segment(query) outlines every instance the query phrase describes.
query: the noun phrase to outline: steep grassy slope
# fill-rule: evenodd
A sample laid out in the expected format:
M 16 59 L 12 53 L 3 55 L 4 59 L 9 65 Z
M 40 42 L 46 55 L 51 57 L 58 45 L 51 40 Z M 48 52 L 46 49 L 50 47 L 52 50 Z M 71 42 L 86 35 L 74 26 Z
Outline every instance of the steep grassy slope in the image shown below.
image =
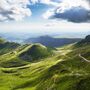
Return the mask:
M 26 61 L 22 60 L 18 57 L 19 54 L 23 52 L 26 48 L 30 47 L 30 45 L 22 45 L 17 48 L 13 50 L 8 52 L 8 53 L 1 55 L 0 56 L 0 66 L 3 67 L 15 67 L 25 65 L 28 63 Z
M 4 39 L 0 37 L 0 43 L 4 43 L 6 41 Z
M 31 63 L 30 62 L 26 64 L 25 63 L 27 62 L 24 60 L 20 60 L 25 62 L 22 62 L 26 65 L 20 66 L 20 65 L 17 67 L 12 67 L 6 68 L 1 66 L 0 69 L 0 90 L 90 90 L 90 63 L 83 59 L 82 57 L 83 57 L 89 60 L 90 56 L 90 55 L 88 55 L 90 51 L 90 44 L 88 43 L 83 43 L 82 45 L 78 44 L 73 44 L 59 48 L 56 49 L 58 50 L 53 52 L 55 53 L 54 55 L 43 59 L 37 62 Z M 12 62 L 13 58 L 18 58 L 18 56 L 24 52 L 28 51 L 29 50 L 30 52 L 30 47 L 32 50 L 32 45 L 25 45 L 27 46 L 23 46 L 23 48 L 20 47 L 19 49 L 15 50 L 17 52 L 12 55 L 10 53 L 7 55 L 6 55 L 8 58 L 10 54 L 12 57 Z M 5 55 L 2 57 L 0 56 L 3 60 L 6 58 Z M 6 59 L 6 61 L 10 61 L 10 59 Z M 39 50 L 41 49 L 42 50 L 40 47 Z M 44 52 L 40 53 L 41 54 Z M 35 50 L 37 50 L 36 48 Z M 34 54 L 36 54 L 35 52 Z
M 33 44 L 35 45 L 30 45 L 32 46 L 25 51 L 20 54 L 19 57 L 22 59 L 30 61 L 38 60 L 49 56 L 52 55 L 52 50 L 51 49 L 44 46 L 40 44 Z
M 11 42 L 7 42 L 7 41 L 1 38 L 0 39 L 0 55 L 2 55 L 11 51 L 12 51 L 19 46 L 21 46 L 17 43 Z

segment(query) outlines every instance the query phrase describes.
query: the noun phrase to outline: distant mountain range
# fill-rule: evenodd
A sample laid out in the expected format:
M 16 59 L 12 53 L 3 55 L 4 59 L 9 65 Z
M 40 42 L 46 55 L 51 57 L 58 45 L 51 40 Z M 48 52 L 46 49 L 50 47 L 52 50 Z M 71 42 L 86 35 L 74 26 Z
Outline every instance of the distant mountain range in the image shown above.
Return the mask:
M 77 42 L 81 40 L 81 38 L 54 38 L 47 35 L 46 36 L 42 36 L 35 38 L 30 38 L 24 41 L 26 43 L 38 43 L 42 44 L 46 46 L 53 47 L 57 47 L 69 44 Z

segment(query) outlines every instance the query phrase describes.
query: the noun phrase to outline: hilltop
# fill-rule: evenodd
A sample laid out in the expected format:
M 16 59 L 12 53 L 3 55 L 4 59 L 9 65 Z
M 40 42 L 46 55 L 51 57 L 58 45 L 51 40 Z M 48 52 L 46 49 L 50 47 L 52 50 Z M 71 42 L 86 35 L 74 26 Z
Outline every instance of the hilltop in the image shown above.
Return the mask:
M 83 38 L 78 44 L 86 44 L 84 43 L 89 44 L 90 42 L 90 35 L 86 36 L 84 40 Z
M 25 51 L 20 54 L 19 57 L 25 60 L 30 60 L 31 61 L 41 59 L 52 55 L 52 53 L 51 49 L 47 47 L 40 44 L 33 44 L 35 45 L 30 45 L 32 46 Z

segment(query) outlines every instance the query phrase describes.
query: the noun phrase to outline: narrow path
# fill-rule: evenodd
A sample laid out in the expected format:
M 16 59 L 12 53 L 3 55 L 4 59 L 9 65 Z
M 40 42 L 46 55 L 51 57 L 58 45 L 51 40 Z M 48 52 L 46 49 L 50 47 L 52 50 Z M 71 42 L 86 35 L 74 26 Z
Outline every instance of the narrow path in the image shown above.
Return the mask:
M 6 70 L 18 69 L 25 69 L 30 67 L 31 65 L 32 64 L 28 64 L 28 65 L 16 67 L 6 68 L 0 67 L 1 70 L 5 69 Z
M 88 60 L 80 54 L 79 53 L 79 57 L 83 59 L 85 61 L 90 63 L 90 60 Z

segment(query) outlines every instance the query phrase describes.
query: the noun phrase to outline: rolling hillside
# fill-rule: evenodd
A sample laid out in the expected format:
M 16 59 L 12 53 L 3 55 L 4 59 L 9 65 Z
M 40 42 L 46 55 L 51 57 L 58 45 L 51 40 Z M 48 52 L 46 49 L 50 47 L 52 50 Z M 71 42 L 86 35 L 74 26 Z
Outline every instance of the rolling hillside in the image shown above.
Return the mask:
M 56 48 L 56 50 L 49 49 L 51 50 L 49 51 L 48 52 L 48 48 L 40 44 L 30 45 L 22 45 L 13 50 L 13 53 L 12 51 L 7 53 L 7 54 L 0 55 L 0 90 L 89 90 L 90 88 L 90 49 L 90 43 L 86 43 L 88 42 L 87 38 L 84 38 L 85 42 L 82 43 L 82 41 L 74 44 L 72 44 L 65 46 Z M 25 59 L 28 56 L 32 56 L 33 58 L 32 60 L 37 59 L 37 61 L 33 62 L 29 61 Z M 20 58 L 25 55 L 26 56 L 23 60 L 23 58 Z M 51 52 L 55 53 L 52 56 Z M 89 36 L 88 37 L 89 39 Z
M 0 55 L 7 53 L 11 51 L 20 46 L 20 44 L 12 42 L 8 42 L 5 40 L 1 38 L 0 39 Z

